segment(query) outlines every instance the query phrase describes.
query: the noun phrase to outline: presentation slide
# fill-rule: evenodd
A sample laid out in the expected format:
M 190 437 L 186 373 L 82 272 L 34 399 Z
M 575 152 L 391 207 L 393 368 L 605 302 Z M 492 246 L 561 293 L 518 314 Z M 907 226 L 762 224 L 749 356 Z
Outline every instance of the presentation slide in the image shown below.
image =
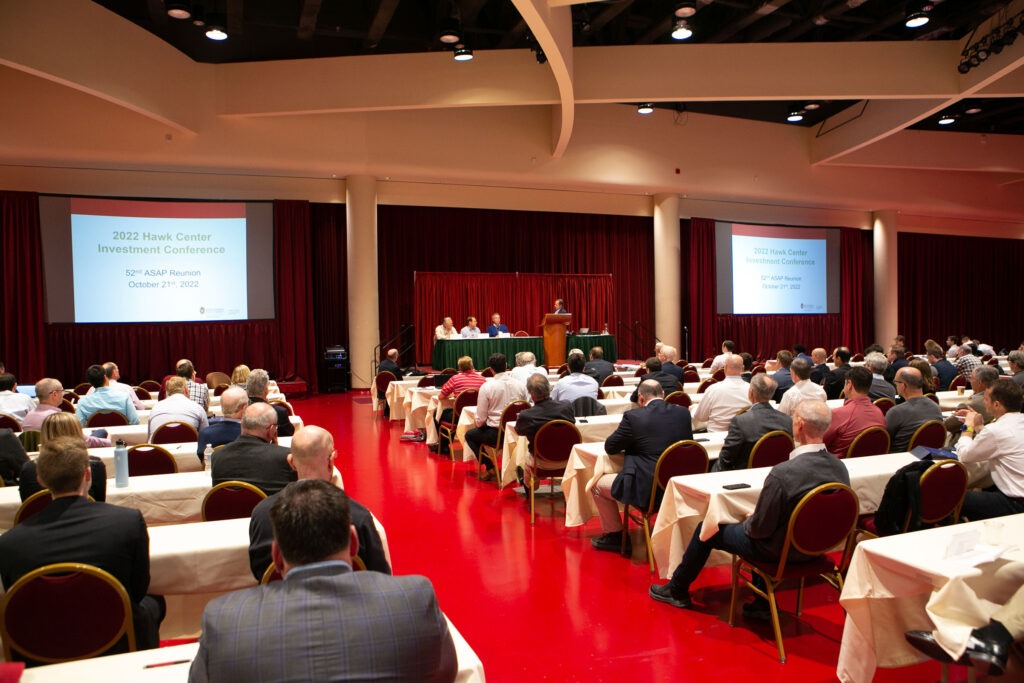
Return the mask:
M 267 208 L 241 202 L 216 202 L 117 200 L 70 197 L 48 202 L 41 215 L 44 219 L 44 256 L 47 272 L 49 319 L 54 322 L 103 323 L 230 321 L 273 316 L 272 259 L 272 221 Z
M 732 239 L 734 314 L 784 314 L 825 313 L 827 309 L 826 241 L 824 230 L 770 228 L 746 225 L 733 225 Z

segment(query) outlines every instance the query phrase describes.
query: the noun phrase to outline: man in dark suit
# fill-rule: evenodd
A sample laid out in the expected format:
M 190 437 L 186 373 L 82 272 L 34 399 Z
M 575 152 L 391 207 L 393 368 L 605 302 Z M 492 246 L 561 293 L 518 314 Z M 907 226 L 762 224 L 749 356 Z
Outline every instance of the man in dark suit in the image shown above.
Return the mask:
M 563 299 L 559 298 L 554 301 L 554 314 L 569 314 L 565 307 L 565 303 Z
M 625 452 L 624 467 L 620 473 L 604 475 L 591 490 L 598 509 L 604 534 L 590 540 L 595 549 L 619 552 L 621 547 L 623 528 L 618 506 L 619 501 L 645 510 L 649 503 L 657 461 L 666 448 L 677 441 L 692 439 L 691 418 L 688 410 L 682 407 L 666 403 L 662 386 L 653 380 L 643 380 L 638 387 L 638 399 L 641 409 L 625 412 L 618 428 L 605 442 L 605 451 L 610 454 Z
M 457 672 L 457 658 L 452 638 L 430 582 L 423 576 L 395 577 L 372 571 L 352 572 L 352 557 L 359 551 L 357 532 L 352 526 L 346 493 L 324 481 L 311 479 L 294 483 L 279 494 L 269 510 L 274 535 L 270 556 L 285 580 L 232 593 L 212 600 L 204 611 L 199 648 L 189 673 L 189 682 L 247 681 L 410 680 L 446 683 L 454 680 Z
M 606 378 L 614 373 L 614 366 L 603 358 L 603 348 L 599 346 L 595 346 L 590 349 L 589 356 L 590 360 L 585 365 L 583 373 L 594 378 L 600 386 Z
M 827 374 L 822 385 L 826 392 L 827 399 L 832 400 L 839 398 L 845 386 L 847 375 L 851 369 L 850 362 L 852 355 L 850 351 L 847 347 L 837 347 L 833 354 L 834 366 L 828 375 Z
M 563 420 L 575 423 L 575 414 L 571 403 L 550 399 L 551 387 L 546 375 L 534 374 L 527 381 L 527 389 L 534 403 L 533 407 L 523 410 L 517 417 L 515 428 L 516 433 L 527 437 L 531 454 L 533 447 L 533 438 L 542 426 L 554 420 Z
M 269 393 L 269 375 L 265 369 L 253 369 L 246 382 L 246 389 L 250 403 L 267 403 L 267 397 Z M 282 405 L 274 404 L 273 408 L 277 414 L 278 422 L 278 436 L 294 436 L 294 426 L 290 421 L 289 410 Z
M 124 587 L 131 601 L 136 642 L 139 649 L 156 648 L 159 644 L 158 628 L 164 613 L 162 600 L 146 594 L 150 581 L 148 532 L 141 513 L 137 510 L 90 501 L 86 495 L 92 483 L 88 452 L 83 439 L 69 436 L 52 439 L 43 444 L 36 462 L 39 480 L 51 491 L 53 502 L 41 511 L 0 536 L 0 579 L 8 589 L 22 576 L 45 565 L 63 562 L 76 562 L 95 566 L 113 575 Z M 117 646 L 110 651 L 125 651 Z
M 813 383 L 823 385 L 828 376 L 831 372 L 827 364 L 827 355 L 824 348 L 817 347 L 813 349 L 811 354 L 812 362 L 811 374 L 810 378 Z
M 793 358 L 793 354 L 789 351 L 784 349 L 777 352 L 776 361 L 771 367 L 766 366 L 766 369 L 773 372 L 772 379 L 776 382 L 777 386 L 776 392 L 773 398 L 776 402 L 781 401 L 783 394 L 794 384 L 790 368 Z
M 868 394 L 869 398 L 873 401 L 883 397 L 891 399 L 895 401 L 896 395 L 895 386 L 885 379 L 885 375 L 888 369 L 889 363 L 885 356 L 880 352 L 871 352 L 865 356 L 865 366 L 872 372 L 873 378 L 871 387 Z
M 19 479 L 22 468 L 29 459 L 20 441 L 11 429 L 3 428 L 0 432 L 0 480 L 7 486 L 17 484 Z
M 211 469 L 213 485 L 234 480 L 248 483 L 258 487 L 268 495 L 275 494 L 290 482 L 296 481 L 296 474 L 289 465 L 287 459 L 289 449 L 276 444 L 278 426 L 276 413 L 271 406 L 265 403 L 256 403 L 247 407 L 243 414 L 241 426 L 241 435 L 234 441 L 224 446 L 214 454 Z
M 388 350 L 385 359 L 381 361 L 378 367 L 378 372 L 389 372 L 393 375 L 395 380 L 399 380 L 403 379 L 403 372 L 398 364 L 399 356 L 399 351 L 393 348 Z M 390 408 L 386 401 L 384 403 L 384 417 L 390 419 Z M 385 393 L 378 390 L 377 395 L 378 400 L 384 401 L 385 397 Z
M 780 430 L 792 434 L 792 419 L 787 415 L 775 409 L 770 402 L 777 388 L 775 381 L 764 373 L 760 373 L 751 379 L 748 396 L 752 405 L 747 411 L 732 418 L 726 438 L 717 460 L 712 467 L 712 471 L 742 469 L 747 467 L 750 453 L 756 442 L 765 434 L 771 431 Z
M 287 457 L 299 480 L 314 479 L 330 482 L 334 475 L 334 459 L 336 454 L 333 437 L 329 432 L 318 426 L 307 425 L 293 437 L 291 453 Z M 349 503 L 352 523 L 356 530 L 359 543 L 358 555 L 368 570 L 391 574 L 391 569 L 372 515 L 368 509 L 349 497 Z M 261 501 L 252 511 L 249 529 L 250 540 L 249 553 L 251 571 L 256 579 L 260 580 L 270 564 L 273 535 L 270 513 L 271 506 L 281 494 L 277 493 Z
M 676 348 L 664 343 L 656 353 L 657 358 L 662 362 L 661 370 L 673 376 L 678 382 L 682 383 L 684 379 L 684 369 L 674 364 L 678 357 L 678 352 Z
M 955 366 L 946 359 L 945 354 L 941 347 L 934 345 L 930 345 L 926 350 L 928 362 L 932 365 L 935 375 L 937 387 L 936 391 L 947 391 L 950 383 L 958 374 Z
M 651 380 L 655 381 L 661 385 L 665 396 L 679 390 L 680 381 L 675 376 L 663 371 L 663 367 L 661 361 L 656 357 L 651 357 L 644 362 L 649 372 L 643 376 L 644 381 Z M 630 395 L 630 401 L 634 403 L 638 403 L 638 388 Z
M 197 453 L 200 461 L 204 461 L 204 452 L 208 444 L 215 447 L 235 441 L 241 433 L 241 418 L 250 401 L 244 389 L 233 385 L 220 396 L 223 416 L 209 419 L 209 425 L 199 430 L 197 438 Z
M 790 516 L 797 503 L 806 493 L 820 485 L 832 482 L 851 483 L 844 463 L 829 453 L 822 444 L 822 438 L 830 423 L 830 410 L 823 400 L 804 400 L 796 406 L 793 418 L 793 432 L 795 440 L 802 445 L 793 450 L 788 460 L 773 467 L 765 480 L 753 512 L 744 522 L 733 524 L 723 524 L 709 536 L 703 535 L 703 523 L 698 524 L 679 564 L 667 584 L 649 588 L 649 594 L 652 599 L 685 609 L 693 608 L 688 589 L 706 563 L 714 548 L 756 560 L 775 561 L 779 558 L 784 544 Z M 768 603 L 762 598 L 756 598 L 754 602 L 743 606 L 743 616 L 763 620 L 770 618 Z M 809 559 L 791 550 L 789 560 Z

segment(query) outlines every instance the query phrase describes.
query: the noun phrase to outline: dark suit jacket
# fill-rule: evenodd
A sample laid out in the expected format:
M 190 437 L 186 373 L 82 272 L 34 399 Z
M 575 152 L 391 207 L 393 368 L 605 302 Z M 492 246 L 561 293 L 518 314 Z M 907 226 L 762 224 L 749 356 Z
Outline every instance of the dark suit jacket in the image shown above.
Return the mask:
M 894 386 L 883 379 L 873 377 L 872 383 L 868 393 L 869 398 L 873 401 L 882 397 L 886 397 L 895 400 L 896 395 Z
M 614 365 L 608 361 L 601 359 L 589 360 L 585 365 L 583 372 L 597 381 L 600 386 L 606 378 L 614 373 Z
M 0 477 L 5 485 L 12 485 L 17 483 L 23 466 L 29 459 L 20 441 L 11 429 L 5 428 L 0 430 Z
M 575 414 L 571 403 L 548 399 L 537 403 L 533 407 L 523 410 L 517 417 L 515 429 L 516 433 L 527 437 L 531 453 L 532 451 L 533 439 L 537 431 L 545 424 L 554 420 L 564 420 L 575 424 Z
M 289 483 L 297 480 L 296 472 L 289 467 L 286 458 L 290 449 L 279 445 L 267 443 L 256 437 L 243 434 L 234 441 L 224 446 L 216 452 L 213 458 L 211 470 L 214 485 L 227 481 L 235 480 L 249 483 L 258 487 L 269 495 L 276 493 Z
M 273 532 L 270 516 L 270 508 L 276 498 L 276 494 L 261 501 L 252 512 L 249 529 L 250 541 L 249 552 L 250 568 L 257 581 L 261 579 L 271 562 L 271 545 L 273 538 Z M 356 529 L 359 542 L 358 556 L 362 559 L 367 569 L 388 574 L 392 573 L 383 550 L 383 544 L 378 533 L 369 510 L 353 499 L 349 498 L 351 520 Z
M 677 380 L 675 376 L 663 371 L 649 373 L 641 377 L 641 382 L 649 379 L 657 381 L 662 387 L 665 397 L 675 391 L 679 390 L 679 384 L 682 380 Z M 638 402 L 638 387 L 630 396 L 630 401 L 634 403 Z
M 820 385 L 824 383 L 824 382 L 831 372 L 827 364 L 813 365 L 810 378 L 812 382 Z
M 659 456 L 670 445 L 678 441 L 693 438 L 690 412 L 685 408 L 667 403 L 663 400 L 653 400 L 642 408 L 626 412 L 618 428 L 604 441 L 607 454 L 625 452 L 624 469 L 616 476 L 611 489 L 612 495 L 619 501 L 645 510 L 649 504 L 655 469 Z
M 948 390 L 950 382 L 956 377 L 958 373 L 954 365 L 944 358 L 934 364 L 933 367 L 937 373 L 938 391 L 944 391 Z
M 838 365 L 830 371 L 830 373 L 824 378 L 823 387 L 829 400 L 838 399 L 843 390 L 848 374 L 852 367 L 848 364 Z
M 285 580 L 223 595 L 210 602 L 204 611 L 199 649 L 188 676 L 190 683 L 213 681 L 417 681 L 445 683 L 455 680 L 457 660 L 452 638 L 429 580 L 421 576 L 394 577 L 371 571 L 353 572 L 342 563 L 292 569 Z
M 684 379 L 684 369 L 674 364 L 674 363 L 667 362 L 662 365 L 662 371 L 675 377 L 678 382 L 683 383 Z
M 199 430 L 198 435 L 197 454 L 203 462 L 205 448 L 208 444 L 215 447 L 232 442 L 241 435 L 241 425 L 239 421 L 222 418 L 211 418 L 208 426 Z
M 777 382 L 777 389 L 773 397 L 776 403 L 780 402 L 783 394 L 787 390 L 793 386 L 793 382 L 791 372 L 789 368 L 782 368 L 772 374 L 772 378 Z
M 385 371 L 390 372 L 394 375 L 396 380 L 400 380 L 404 377 L 401 368 L 395 363 L 389 359 L 385 359 L 378 365 L 378 372 L 383 372 Z
M 294 436 L 294 427 L 289 420 L 290 416 L 287 409 L 281 405 L 271 404 L 278 415 L 278 436 Z M 250 404 L 259 402 L 268 403 L 265 399 L 253 396 L 249 396 Z
M 559 308 L 555 310 L 554 309 L 553 314 L 568 314 L 567 310 L 563 308 Z
M 132 602 L 136 633 L 141 636 L 152 623 L 144 610 L 139 609 L 138 604 L 146 595 L 150 583 L 148 531 L 140 511 L 91 501 L 84 497 L 60 497 L 35 515 L 0 536 L 0 577 L 7 588 L 27 572 L 49 564 L 61 562 L 80 562 L 98 567 L 112 574 L 125 588 Z M 156 647 L 157 643 L 148 643 L 144 646 Z
M 775 409 L 768 403 L 755 403 L 745 412 L 736 416 L 731 420 L 728 432 L 717 462 L 715 470 L 733 470 L 747 467 L 750 452 L 759 438 L 770 431 L 779 430 L 792 434 L 792 421 L 791 417 Z
M 94 456 L 89 456 L 89 463 L 93 481 L 87 494 L 97 502 L 104 502 L 107 488 L 107 470 L 102 460 Z M 43 490 L 37 479 L 35 460 L 29 460 L 22 468 L 18 482 L 20 499 L 24 501 L 36 492 Z

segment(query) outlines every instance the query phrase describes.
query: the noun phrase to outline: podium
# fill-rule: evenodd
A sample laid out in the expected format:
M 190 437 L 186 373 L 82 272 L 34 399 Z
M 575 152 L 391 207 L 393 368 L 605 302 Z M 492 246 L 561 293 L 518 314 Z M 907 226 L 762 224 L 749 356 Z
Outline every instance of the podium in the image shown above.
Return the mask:
M 545 364 L 551 367 L 558 367 L 566 362 L 566 346 L 567 328 L 572 320 L 572 314 L 546 314 L 542 323 L 545 358 Z

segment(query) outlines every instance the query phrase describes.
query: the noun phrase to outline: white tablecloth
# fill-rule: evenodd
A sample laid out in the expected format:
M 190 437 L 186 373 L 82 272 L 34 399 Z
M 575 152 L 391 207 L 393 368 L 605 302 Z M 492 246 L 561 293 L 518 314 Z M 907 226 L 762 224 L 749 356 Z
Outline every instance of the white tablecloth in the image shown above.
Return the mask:
M 105 427 L 107 433 L 107 437 L 112 443 L 119 439 L 123 439 L 127 445 L 134 445 L 147 443 L 149 436 L 148 424 L 138 424 L 136 425 L 131 425 L 111 427 Z M 300 429 L 303 425 L 303 421 L 301 417 L 297 415 L 292 415 L 289 419 L 296 430 Z M 87 434 L 92 430 L 86 429 Z
M 519 436 L 515 429 L 515 423 L 511 422 L 506 425 L 505 438 L 502 456 L 500 486 L 503 487 L 517 481 L 516 468 L 523 467 L 531 456 L 528 451 L 528 439 L 524 436 Z M 594 416 L 578 419 L 576 425 L 580 432 L 584 442 L 603 442 L 618 426 L 622 418 L 622 413 L 602 416 Z M 588 422 L 579 421 L 584 419 Z
M 866 683 L 872 680 L 876 667 L 900 667 L 924 661 L 927 657 L 905 642 L 903 635 L 906 630 L 935 631 L 937 639 L 957 658 L 963 653 L 971 630 L 987 624 L 991 616 L 1024 582 L 1024 550 L 1020 547 L 1024 534 L 1024 514 L 863 541 L 856 549 L 840 600 L 847 613 L 837 669 L 838 678 L 843 682 Z M 957 537 L 971 547 L 979 543 L 1009 547 L 998 560 L 977 564 L 945 558 L 951 541 Z
M 161 446 L 169 451 L 174 456 L 178 466 L 178 472 L 195 472 L 202 469 L 197 452 L 197 442 L 184 442 L 175 444 L 165 444 Z M 114 446 L 109 447 L 97 447 L 88 449 L 89 455 L 100 458 L 105 465 L 108 479 L 115 477 L 114 454 Z M 291 437 L 281 437 L 278 441 L 283 445 L 290 445 Z M 33 458 L 38 456 L 37 451 L 29 454 Z M 114 484 L 108 481 L 108 488 Z
M 411 388 L 406 391 L 403 403 L 403 413 L 405 417 L 405 431 L 409 432 L 425 428 L 425 422 L 426 412 L 432 398 L 439 396 L 440 390 L 435 388 Z
M 393 381 L 389 384 L 385 394 L 385 399 L 387 402 L 391 421 L 402 420 L 406 418 L 404 403 L 407 392 L 411 389 L 416 388 L 421 378 L 416 376 L 414 379 Z M 370 391 L 376 403 L 376 390 Z
M 667 579 L 681 560 L 683 552 L 691 539 L 696 525 L 703 520 L 702 538 L 707 540 L 717 532 L 719 524 L 741 522 L 752 512 L 771 468 L 755 468 L 672 478 L 664 495 L 652 536 L 653 552 L 662 577 Z M 908 453 L 862 457 L 843 461 L 849 471 L 852 489 L 858 495 L 861 514 L 873 513 L 877 508 L 886 484 L 893 473 L 902 466 L 916 459 Z M 712 555 L 709 565 L 727 563 L 731 556 L 716 550 Z M 748 483 L 750 488 L 725 490 L 723 484 Z

